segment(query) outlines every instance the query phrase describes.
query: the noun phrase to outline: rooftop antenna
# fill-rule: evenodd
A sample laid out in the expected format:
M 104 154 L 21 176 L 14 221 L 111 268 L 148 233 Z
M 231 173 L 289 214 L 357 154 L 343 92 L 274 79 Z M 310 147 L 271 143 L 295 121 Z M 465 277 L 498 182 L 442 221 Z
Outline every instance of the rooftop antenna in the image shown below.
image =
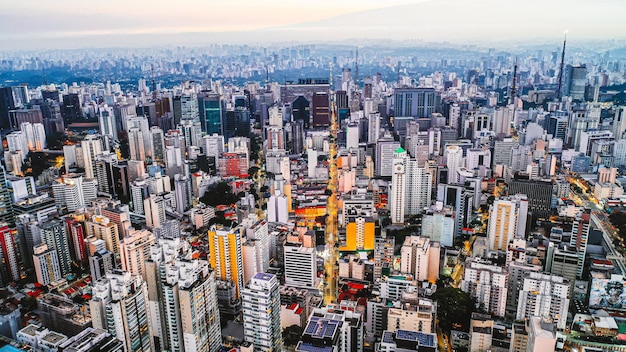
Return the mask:
M 563 47 L 562 52 L 560 64 L 560 68 L 558 78 L 558 86 L 556 94 L 557 101 L 561 99 L 562 86 L 562 82 L 564 70 L 564 60 L 565 56 L 566 42 L 567 30 L 565 30 L 564 35 Z

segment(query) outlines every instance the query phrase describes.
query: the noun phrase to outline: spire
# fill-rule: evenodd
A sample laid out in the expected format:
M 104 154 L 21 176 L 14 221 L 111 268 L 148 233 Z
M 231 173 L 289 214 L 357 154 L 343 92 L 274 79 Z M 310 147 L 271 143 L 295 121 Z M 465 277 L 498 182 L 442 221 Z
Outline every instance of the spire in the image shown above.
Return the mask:
M 567 31 L 565 31 L 564 36 L 563 46 L 560 64 L 560 68 L 558 78 L 558 85 L 556 95 L 556 100 L 560 100 L 562 92 L 562 84 L 564 69 L 564 63 L 566 44 L 566 39 Z

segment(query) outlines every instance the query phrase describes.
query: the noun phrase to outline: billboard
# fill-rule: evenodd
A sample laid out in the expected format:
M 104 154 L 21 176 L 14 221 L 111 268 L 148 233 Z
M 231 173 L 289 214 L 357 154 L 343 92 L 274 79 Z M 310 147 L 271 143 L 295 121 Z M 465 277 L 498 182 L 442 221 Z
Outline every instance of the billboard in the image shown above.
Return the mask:
M 589 307 L 594 308 L 598 308 L 618 310 L 626 310 L 626 283 L 621 275 L 612 275 L 611 278 L 602 278 L 594 277 L 592 280 L 589 297 Z

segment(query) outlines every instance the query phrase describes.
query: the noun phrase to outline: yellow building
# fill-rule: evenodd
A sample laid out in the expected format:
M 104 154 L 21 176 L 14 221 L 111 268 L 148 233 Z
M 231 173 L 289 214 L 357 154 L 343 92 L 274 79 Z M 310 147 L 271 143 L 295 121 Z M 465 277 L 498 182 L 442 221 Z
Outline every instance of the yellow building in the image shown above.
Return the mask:
M 373 251 L 375 244 L 375 223 L 372 217 L 353 217 L 355 218 L 350 218 L 346 224 L 345 231 L 345 241 L 340 242 L 340 251 Z
M 241 233 L 238 227 L 234 229 L 218 225 L 213 225 L 208 232 L 209 251 L 208 256 L 211 267 L 215 270 L 216 279 L 226 280 L 230 280 L 234 282 L 236 287 L 236 295 L 239 299 L 241 290 L 244 286 L 244 276 Z
M 85 222 L 87 237 L 93 236 L 104 241 L 106 245 L 106 249 L 110 252 L 114 253 L 116 256 L 120 254 L 120 243 L 118 226 L 113 222 L 111 222 L 109 218 L 97 215 L 93 215 L 89 220 Z

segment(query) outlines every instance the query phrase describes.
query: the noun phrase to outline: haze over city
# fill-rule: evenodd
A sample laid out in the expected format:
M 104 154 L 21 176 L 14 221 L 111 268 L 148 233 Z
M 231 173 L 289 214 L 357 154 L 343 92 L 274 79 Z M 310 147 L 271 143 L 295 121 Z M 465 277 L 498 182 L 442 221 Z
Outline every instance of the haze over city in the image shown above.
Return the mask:
M 501 0 L 447 0 L 333 1 L 329 0 L 311 1 L 257 1 L 251 0 L 230 2 L 193 0 L 175 4 L 170 1 L 111 1 L 97 4 L 76 0 L 56 1 L 35 0 L 23 2 L 9 1 L 0 4 L 0 43 L 3 49 L 39 49 L 126 46 L 223 44 L 235 41 L 247 44 L 266 44 L 276 42 L 321 42 L 354 39 L 380 39 L 438 41 L 457 43 L 485 43 L 503 41 L 558 39 L 567 28 L 576 40 L 603 39 L 623 39 L 626 32 L 623 19 L 626 15 L 626 8 L 620 0 L 600 0 L 591 2 L 583 0 L 525 1 Z

